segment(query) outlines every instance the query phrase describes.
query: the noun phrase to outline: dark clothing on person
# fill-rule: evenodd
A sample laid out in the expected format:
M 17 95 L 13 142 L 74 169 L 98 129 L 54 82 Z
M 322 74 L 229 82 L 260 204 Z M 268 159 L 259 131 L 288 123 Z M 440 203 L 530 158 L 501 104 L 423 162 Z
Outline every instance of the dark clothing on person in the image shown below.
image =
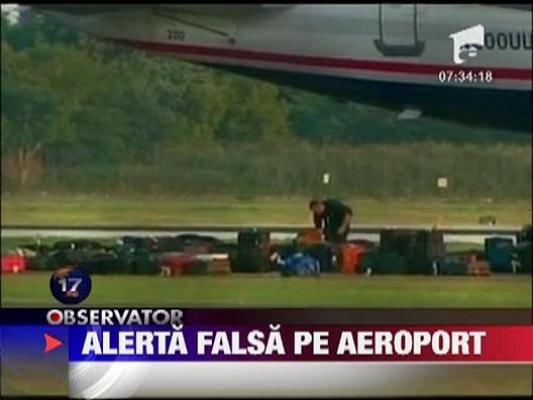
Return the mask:
M 315 228 L 323 230 L 325 240 L 329 242 L 346 242 L 350 227 L 349 223 L 340 235 L 338 231 L 342 225 L 347 215 L 353 216 L 352 209 L 339 201 L 332 199 L 323 201 L 324 211 L 321 215 L 313 214 Z

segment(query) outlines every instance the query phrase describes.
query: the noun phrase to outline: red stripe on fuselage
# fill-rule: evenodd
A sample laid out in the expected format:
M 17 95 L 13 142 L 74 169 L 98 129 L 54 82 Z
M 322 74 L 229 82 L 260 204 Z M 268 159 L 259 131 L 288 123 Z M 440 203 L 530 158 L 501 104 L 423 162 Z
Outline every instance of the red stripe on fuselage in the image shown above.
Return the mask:
M 532 69 L 489 67 L 459 67 L 454 65 L 436 64 L 425 64 L 398 62 L 387 62 L 381 61 L 323 57 L 285 54 L 236 49 L 220 48 L 189 45 L 152 42 L 134 40 L 110 39 L 114 42 L 145 50 L 170 53 L 176 53 L 185 55 L 206 56 L 254 61 L 299 65 L 314 67 L 323 67 L 356 70 L 363 70 L 387 73 L 398 73 L 422 75 L 432 75 L 437 76 L 440 71 L 447 70 L 471 72 L 492 71 L 494 78 L 513 80 L 532 80 Z

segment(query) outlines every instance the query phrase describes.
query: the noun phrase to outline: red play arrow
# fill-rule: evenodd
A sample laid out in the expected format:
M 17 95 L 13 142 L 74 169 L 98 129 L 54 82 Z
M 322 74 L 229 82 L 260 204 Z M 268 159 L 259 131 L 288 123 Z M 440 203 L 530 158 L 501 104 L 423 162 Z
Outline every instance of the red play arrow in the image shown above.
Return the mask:
M 44 352 L 47 353 L 63 345 L 63 342 L 55 337 L 46 333 L 44 335 L 45 339 L 45 343 L 46 343 Z

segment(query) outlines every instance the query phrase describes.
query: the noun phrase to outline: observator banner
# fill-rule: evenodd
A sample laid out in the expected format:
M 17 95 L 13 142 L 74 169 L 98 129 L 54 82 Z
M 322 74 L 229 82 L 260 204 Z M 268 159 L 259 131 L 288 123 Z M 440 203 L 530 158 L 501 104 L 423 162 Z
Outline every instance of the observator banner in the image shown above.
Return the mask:
M 533 364 L 533 326 L 526 324 L 505 325 L 485 324 L 355 324 L 293 323 L 285 316 L 282 323 L 274 319 L 261 323 L 235 319 L 223 324 L 220 318 L 213 318 L 217 323 L 209 323 L 206 318 L 190 318 L 189 311 L 170 309 L 152 310 L 142 309 L 112 309 L 106 310 L 59 309 L 35 312 L 32 324 L 27 311 L 2 313 L 1 348 L 6 369 L 14 359 L 23 358 L 34 363 L 50 361 L 68 363 L 68 383 L 71 396 L 98 398 L 138 396 L 211 396 L 230 395 L 309 396 L 334 390 L 337 394 L 356 394 L 366 387 L 365 394 L 374 393 L 385 378 L 390 386 L 420 380 L 436 366 L 476 364 Z M 227 388 L 227 393 L 216 392 L 219 387 Z

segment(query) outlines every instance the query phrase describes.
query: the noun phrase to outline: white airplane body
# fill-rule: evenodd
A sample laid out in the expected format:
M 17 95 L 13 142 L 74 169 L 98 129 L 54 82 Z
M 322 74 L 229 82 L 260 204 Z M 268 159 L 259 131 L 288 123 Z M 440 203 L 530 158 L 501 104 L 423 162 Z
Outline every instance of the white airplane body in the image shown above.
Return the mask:
M 126 46 L 171 56 L 302 89 L 399 110 L 414 109 L 431 116 L 474 124 L 504 128 L 531 133 L 532 27 L 531 10 L 468 4 L 347 4 L 341 5 L 165 5 L 102 6 L 62 5 L 37 7 L 79 30 Z M 465 46 L 456 53 L 453 35 L 481 24 L 484 46 Z

